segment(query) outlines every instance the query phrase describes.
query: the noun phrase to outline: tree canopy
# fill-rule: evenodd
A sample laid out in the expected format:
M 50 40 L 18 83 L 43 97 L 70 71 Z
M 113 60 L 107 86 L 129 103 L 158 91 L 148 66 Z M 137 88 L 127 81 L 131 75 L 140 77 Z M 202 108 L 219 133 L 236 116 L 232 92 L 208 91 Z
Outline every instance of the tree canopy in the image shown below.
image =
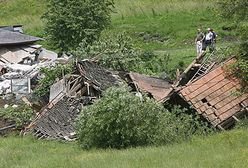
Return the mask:
M 80 42 L 84 39 L 89 43 L 91 43 L 99 38 L 101 32 L 109 25 L 111 21 L 110 15 L 114 4 L 113 0 L 48 0 L 48 8 L 46 12 L 43 17 L 46 21 L 46 26 L 45 30 L 50 41 L 54 48 L 65 52 L 73 50 L 77 48 Z

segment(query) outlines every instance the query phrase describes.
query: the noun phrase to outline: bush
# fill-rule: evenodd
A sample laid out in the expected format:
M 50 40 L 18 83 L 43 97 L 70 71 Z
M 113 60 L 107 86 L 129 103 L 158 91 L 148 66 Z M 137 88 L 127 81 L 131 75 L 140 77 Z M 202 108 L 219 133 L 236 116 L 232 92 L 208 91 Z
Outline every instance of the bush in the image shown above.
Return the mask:
M 130 90 L 124 87 L 118 88 L 109 88 L 109 89 L 103 93 L 103 97 L 92 105 L 92 106 L 85 107 L 77 119 L 76 126 L 79 144 L 84 148 L 90 148 L 94 147 L 103 148 L 121 148 L 152 145 L 160 145 L 178 142 L 188 139 L 196 132 L 197 127 L 193 124 L 194 120 L 192 116 L 180 113 L 179 108 L 175 108 L 174 113 L 169 113 L 162 105 L 155 102 L 155 101 L 144 96 L 142 100 L 128 91 Z
M 81 43 L 80 44 L 76 51 L 74 51 L 74 55 L 81 59 L 90 58 L 91 58 L 98 61 L 100 65 L 109 68 L 116 70 L 134 70 L 136 65 L 136 64 L 140 62 L 139 53 L 139 51 L 134 48 L 132 44 L 132 39 L 125 33 L 121 33 L 115 37 L 109 36 L 98 41 L 95 41 L 92 45 L 88 45 L 88 44 L 85 40 Z
M 23 104 L 16 107 L 14 107 L 10 106 L 6 108 L 0 108 L 0 117 L 7 119 L 11 121 L 14 121 L 16 125 L 16 128 L 20 128 L 24 125 L 30 122 L 34 114 L 32 108 L 28 106 Z
M 50 68 L 43 68 L 42 67 L 41 72 L 44 76 L 45 77 L 40 80 L 39 79 L 38 86 L 35 90 L 35 94 L 40 97 L 42 97 L 46 96 L 49 92 L 51 84 L 52 86 L 56 80 L 56 79 L 60 79 L 63 75 L 69 74 L 73 71 L 73 67 L 72 63 L 70 63 L 66 65 L 57 65 L 54 67 Z
M 218 0 L 219 11 L 222 16 L 226 18 L 230 18 L 238 20 L 243 20 L 248 19 L 248 12 L 247 8 L 248 4 L 247 0 Z
M 230 66 L 231 74 L 232 75 L 233 75 L 239 79 L 240 79 L 240 80 L 242 87 L 240 91 L 244 93 L 247 93 L 248 91 L 248 60 L 240 59 L 238 59 L 234 64 Z
M 224 0 L 220 0 L 218 1 L 219 7 L 219 11 L 225 18 L 230 19 L 234 19 L 236 24 L 238 28 L 238 32 L 240 36 L 241 40 L 241 42 L 239 46 L 238 56 L 238 60 L 236 64 L 234 64 L 231 68 L 233 75 L 241 80 L 242 86 L 242 92 L 248 92 L 248 43 L 247 39 L 248 33 L 248 9 L 247 11 L 248 1 L 246 0 L 228 0 L 222 1 Z

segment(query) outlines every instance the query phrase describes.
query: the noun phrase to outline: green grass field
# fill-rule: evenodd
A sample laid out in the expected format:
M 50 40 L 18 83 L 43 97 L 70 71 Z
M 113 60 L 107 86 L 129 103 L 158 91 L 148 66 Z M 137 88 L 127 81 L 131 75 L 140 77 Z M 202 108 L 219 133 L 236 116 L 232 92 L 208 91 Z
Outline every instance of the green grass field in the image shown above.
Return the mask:
M 97 150 L 83 151 L 76 143 L 63 143 L 52 141 L 38 141 L 30 136 L 24 138 L 12 136 L 5 138 L 0 138 L 0 167 L 7 168 L 11 167 L 36 168 L 77 167 L 92 168 L 96 167 L 109 168 L 154 168 L 166 167 L 171 168 L 202 168 L 223 167 L 245 168 L 248 164 L 248 131 L 245 129 L 241 130 L 235 130 L 218 134 L 205 138 L 196 137 L 193 141 L 169 146 L 140 148 L 123 150 Z M 115 0 L 116 4 L 115 13 L 112 14 L 112 24 L 108 29 L 103 32 L 103 35 L 115 35 L 120 32 L 125 31 L 131 36 L 136 47 L 142 50 L 150 50 L 160 55 L 169 53 L 171 60 L 169 67 L 175 67 L 179 61 L 184 61 L 185 65 L 191 62 L 195 57 L 195 51 L 194 40 L 197 27 L 204 29 L 212 26 L 218 34 L 218 47 L 228 44 L 225 37 L 231 37 L 235 36 L 235 31 L 224 31 L 221 27 L 232 26 L 234 23 L 223 21 L 215 11 L 216 1 L 211 0 Z M 4 25 L 23 24 L 26 33 L 36 36 L 45 37 L 43 29 L 45 25 L 41 17 L 46 9 L 46 0 L 0 0 L 0 25 Z M 167 39 L 165 42 L 151 41 L 146 42 L 136 35 L 142 32 L 148 33 L 152 35 L 158 35 Z M 41 43 L 48 48 L 45 42 Z
M 242 130 L 232 130 L 234 131 L 220 133 L 209 137 L 201 138 L 197 137 L 190 142 L 161 147 L 152 147 L 121 150 L 95 150 L 85 151 L 79 148 L 77 144 L 71 143 L 63 143 L 51 141 L 38 141 L 30 137 L 23 137 L 25 138 L 16 137 L 0 138 L 0 167 L 7 168 L 22 168 L 44 168 L 78 167 L 91 168 L 155 168 L 167 167 L 170 168 L 217 168 L 223 167 L 224 168 L 230 167 L 235 168 L 246 168 L 248 164 L 248 132 L 247 128 Z
M 159 53 L 169 53 L 172 58 L 172 67 L 180 60 L 184 60 L 185 64 L 190 63 L 195 56 L 194 40 L 197 28 L 201 28 L 205 30 L 206 28 L 211 27 L 215 29 L 218 34 L 218 40 L 219 44 L 223 43 L 225 37 L 235 35 L 235 33 L 231 31 L 226 31 L 222 30 L 222 27 L 232 25 L 232 23 L 224 22 L 215 11 L 216 1 L 212 0 L 204 0 L 200 2 L 197 0 L 144 0 L 115 0 L 115 6 L 116 6 L 112 15 L 112 24 L 109 29 L 104 31 L 102 35 L 114 35 L 121 32 L 127 32 L 131 36 L 136 47 L 145 50 L 155 51 Z M 24 24 L 25 32 L 35 36 L 45 37 L 45 34 L 43 30 L 44 26 L 44 22 L 41 18 L 46 9 L 46 0 L 8 0 L 0 3 L 0 25 Z M 142 32 L 148 33 L 152 35 L 157 35 L 167 39 L 169 39 L 163 42 L 153 41 L 145 41 L 137 35 Z M 50 48 L 45 42 L 42 43 L 46 48 Z M 172 48 L 179 50 L 171 50 Z

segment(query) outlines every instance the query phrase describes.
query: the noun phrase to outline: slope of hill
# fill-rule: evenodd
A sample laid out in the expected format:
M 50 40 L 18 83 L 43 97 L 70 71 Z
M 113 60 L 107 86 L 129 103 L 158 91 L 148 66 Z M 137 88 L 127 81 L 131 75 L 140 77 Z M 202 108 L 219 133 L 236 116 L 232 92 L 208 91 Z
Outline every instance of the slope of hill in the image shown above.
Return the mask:
M 235 130 L 218 134 L 203 138 L 196 138 L 190 142 L 162 147 L 152 147 L 121 150 L 96 150 L 84 151 L 78 148 L 77 144 L 66 143 L 62 143 L 51 141 L 39 141 L 26 137 L 22 138 L 18 137 L 0 138 L 0 163 L 1 167 L 22 167 L 29 168 L 38 167 L 42 168 L 71 167 L 88 167 L 117 168 L 136 168 L 140 167 L 145 168 L 162 167 L 179 168 L 218 167 L 230 167 L 245 168 L 248 164 L 248 132 L 246 128 L 242 130 Z
M 127 31 L 137 38 L 140 43 L 152 49 L 155 48 L 164 48 L 168 46 L 174 46 L 178 47 L 186 44 L 191 44 L 197 28 L 201 27 L 204 29 L 211 27 L 215 28 L 218 33 L 223 35 L 229 33 L 222 30 L 220 28 L 228 24 L 224 22 L 220 22 L 220 19 L 214 10 L 215 2 L 216 1 L 206 0 L 200 2 L 196 0 L 177 0 L 173 1 L 167 0 L 138 0 L 134 1 L 130 0 L 116 0 L 116 7 L 113 14 L 112 21 L 112 27 L 107 32 L 113 33 L 114 32 Z M 46 9 L 46 0 L 10 0 L 0 3 L 0 25 L 23 24 L 27 32 L 33 35 L 38 35 L 42 36 L 44 35 L 42 30 L 44 26 L 44 21 L 40 18 Z M 165 42 L 149 41 L 149 38 L 146 44 L 136 35 L 142 32 L 147 32 L 153 35 L 158 35 L 165 38 Z
M 220 44 L 225 41 L 220 40 L 227 36 L 234 35 L 233 31 L 226 31 L 221 28 L 230 26 L 232 24 L 224 22 L 216 13 L 214 8 L 216 2 L 212 0 L 204 0 L 200 2 L 197 0 L 144 0 L 115 0 L 116 6 L 112 15 L 112 26 L 107 30 L 103 32 L 103 35 L 114 35 L 124 31 L 129 33 L 131 37 L 133 37 L 135 46 L 144 50 L 149 50 L 156 51 L 160 54 L 170 54 L 172 59 L 171 67 L 175 66 L 179 60 L 183 60 L 187 65 L 195 56 L 194 38 L 196 33 L 196 29 L 200 27 L 204 30 L 208 27 L 213 27 L 216 31 L 218 35 L 218 43 Z M 44 27 L 44 22 L 41 18 L 46 9 L 46 0 L 8 0 L 0 3 L 0 25 L 23 24 L 26 32 L 32 35 L 43 37 L 45 36 L 43 29 Z M 48 48 L 45 43 L 42 43 Z

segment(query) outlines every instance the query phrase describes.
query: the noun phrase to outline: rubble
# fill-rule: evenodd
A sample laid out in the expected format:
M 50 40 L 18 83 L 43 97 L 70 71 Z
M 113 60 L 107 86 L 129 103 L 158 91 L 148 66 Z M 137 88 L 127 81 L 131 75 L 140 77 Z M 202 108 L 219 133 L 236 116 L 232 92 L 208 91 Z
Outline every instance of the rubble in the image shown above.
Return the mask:
M 153 77 L 136 73 L 132 72 L 129 73 L 125 75 L 130 86 L 131 85 L 136 90 L 134 91 L 146 93 L 150 94 L 152 98 L 159 102 L 163 102 L 166 98 L 171 92 L 173 90 L 171 86 L 172 86 L 172 82 L 171 84 L 170 81 L 168 81 L 155 77 Z
M 32 131 L 34 135 L 41 139 L 42 138 L 51 139 L 72 140 L 75 138 L 72 136 L 75 133 L 74 122 L 77 116 L 82 108 L 84 104 L 87 104 L 89 100 L 87 99 L 86 99 L 82 101 L 75 99 L 69 98 L 62 96 L 57 102 L 53 101 L 50 103 L 44 108 L 43 109 L 38 116 L 26 129 L 31 129 L 28 131 Z
M 75 130 L 74 123 L 79 113 L 84 107 L 93 103 L 95 99 L 100 98 L 103 91 L 110 87 L 119 85 L 122 78 L 132 89 L 142 102 L 142 93 L 145 93 L 152 98 L 161 103 L 167 102 L 185 107 L 191 106 L 213 126 L 224 130 L 233 126 L 234 122 L 239 121 L 239 117 L 247 113 L 248 101 L 248 94 L 242 94 L 238 95 L 234 93 L 241 88 L 239 80 L 226 75 L 225 71 L 225 67 L 236 61 L 233 59 L 228 60 L 220 64 L 217 60 L 216 54 L 206 55 L 204 53 L 195 59 L 185 70 L 182 74 L 177 70 L 177 80 L 173 83 L 167 80 L 162 79 L 132 72 L 121 72 L 115 73 L 100 66 L 89 60 L 83 60 L 75 62 L 76 71 L 71 74 L 64 75 L 62 78 L 57 80 L 50 88 L 49 101 L 44 107 L 40 108 L 34 107 L 34 100 L 27 97 L 32 91 L 32 79 L 40 75 L 40 69 L 43 67 L 51 67 L 57 63 L 66 64 L 71 57 L 64 55 L 59 58 L 55 52 L 49 51 L 33 43 L 43 39 L 23 34 L 21 26 L 4 27 L 0 27 L 0 94 L 6 97 L 10 94 L 21 95 L 19 98 L 38 112 L 35 118 L 25 130 L 25 134 L 30 132 L 39 138 L 54 139 L 69 141 L 75 140 Z M 2 121 L 0 118 L 0 134 L 15 127 L 14 123 L 10 121 Z M 4 107 L 9 105 L 0 101 L 0 106 Z
M 18 99 L 25 100 L 24 102 L 30 106 L 33 104 L 25 96 L 29 95 L 32 91 L 31 86 L 32 82 L 37 83 L 38 78 L 34 78 L 40 75 L 40 68 L 47 67 L 51 67 L 55 65 L 58 58 L 58 54 L 54 52 L 45 49 L 40 45 L 35 44 L 35 42 L 43 40 L 44 39 L 32 36 L 23 33 L 22 25 L 16 25 L 12 26 L 0 26 L 0 92 L 1 100 L 6 99 L 4 104 L 0 103 L 0 107 L 3 108 L 9 106 L 14 100 Z M 0 133 L 5 132 L 15 127 L 12 121 L 7 121 L 0 118 L 2 121 L 2 125 L 0 125 Z M 65 60 L 63 61 L 70 59 L 65 57 L 61 59 Z
M 221 129 L 227 129 L 232 126 L 239 116 L 245 114 L 245 109 L 248 105 L 248 94 L 243 93 L 241 94 L 236 94 L 234 93 L 241 89 L 241 85 L 238 79 L 228 76 L 225 72 L 226 67 L 236 61 L 232 59 L 225 62 L 200 78 L 186 85 L 179 89 L 179 95 L 188 103 L 194 107 L 197 112 L 208 120 L 214 127 L 218 127 Z
M 4 26 L 0 27 L 0 89 L 1 87 L 0 95 L 6 95 L 10 93 L 21 93 L 25 95 L 31 92 L 30 88 L 30 81 L 39 74 L 40 69 L 43 67 L 50 67 L 55 64 L 58 57 L 57 53 L 44 49 L 41 45 L 33 44 L 38 41 L 43 40 L 42 38 L 34 37 L 29 35 L 23 34 L 22 25 L 15 25 L 13 26 Z M 19 83 L 22 81 L 23 84 L 28 78 L 29 84 L 24 84 L 27 86 L 26 89 L 21 88 Z M 24 90 L 20 92 L 19 90 Z
M 112 86 L 118 85 L 118 79 L 109 71 L 88 60 L 84 60 L 77 63 L 77 69 L 78 71 L 73 74 L 67 75 L 62 79 L 58 81 L 50 87 L 50 101 L 39 113 L 37 118 L 27 127 L 25 132 L 31 132 L 39 138 L 53 139 L 57 139 L 71 141 L 75 139 L 75 133 L 74 122 L 82 108 L 87 105 L 91 103 L 93 99 L 99 98 L 102 91 Z

